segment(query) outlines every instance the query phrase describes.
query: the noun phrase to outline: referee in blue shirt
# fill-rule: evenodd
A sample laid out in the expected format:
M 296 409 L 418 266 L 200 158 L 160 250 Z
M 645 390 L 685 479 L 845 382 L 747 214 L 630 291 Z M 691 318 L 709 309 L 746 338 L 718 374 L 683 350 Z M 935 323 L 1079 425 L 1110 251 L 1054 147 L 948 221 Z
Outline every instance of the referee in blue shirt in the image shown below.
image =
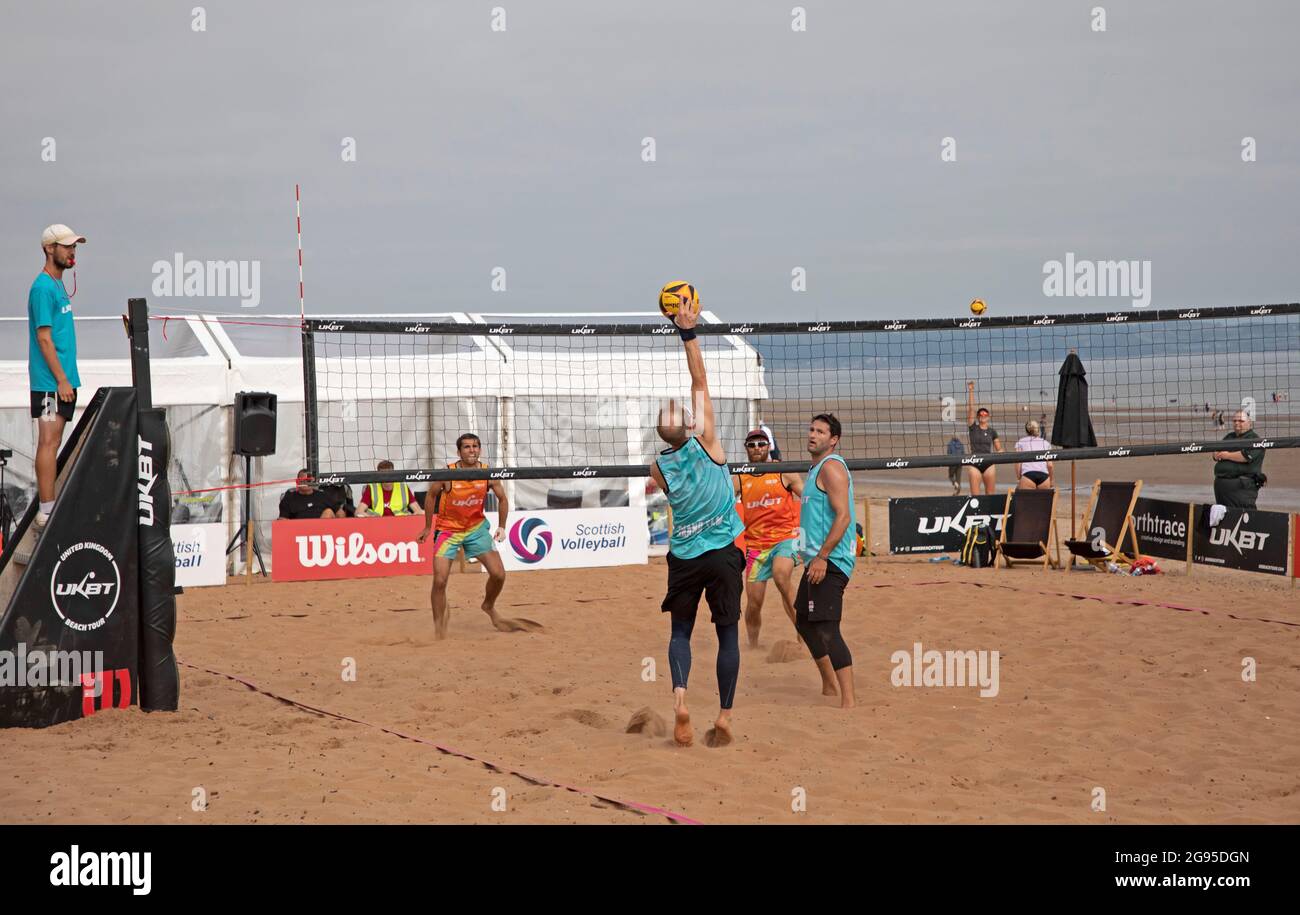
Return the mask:
M 66 423 L 74 414 L 80 380 L 77 367 L 74 321 L 70 300 L 63 282 L 64 271 L 75 266 L 77 245 L 87 240 L 62 224 L 54 224 L 44 230 L 41 241 L 46 265 L 31 286 L 28 302 L 29 336 L 29 369 L 32 417 L 38 421 L 38 441 L 35 461 L 39 506 L 35 524 L 38 530 L 44 528 L 54 507 L 57 457 Z

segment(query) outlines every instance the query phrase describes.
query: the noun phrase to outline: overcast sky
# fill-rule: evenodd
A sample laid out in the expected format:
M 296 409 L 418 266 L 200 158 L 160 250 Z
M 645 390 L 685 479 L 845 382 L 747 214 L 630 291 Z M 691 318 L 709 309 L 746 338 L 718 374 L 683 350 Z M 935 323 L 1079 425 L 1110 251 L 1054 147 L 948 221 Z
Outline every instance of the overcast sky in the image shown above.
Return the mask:
M 261 312 L 298 311 L 293 184 L 302 183 L 307 312 L 631 310 L 652 307 L 659 285 L 675 278 L 695 282 L 706 305 L 732 321 L 957 314 L 977 295 L 996 313 L 1092 311 L 1128 307 L 1128 299 L 1045 298 L 1043 263 L 1060 258 L 1151 260 L 1153 308 L 1296 301 L 1300 175 L 1300 61 L 1294 51 L 1300 4 L 1277 2 L 805 0 L 807 32 L 794 32 L 789 0 L 526 0 L 432 2 L 206 2 L 206 32 L 192 30 L 194 2 L 5 2 L 0 13 L 0 281 L 7 315 L 24 315 L 27 292 L 42 263 L 38 234 L 47 223 L 66 222 L 90 240 L 79 252 L 77 313 L 118 314 L 129 295 L 148 295 L 152 308 L 241 311 L 237 298 L 159 299 L 150 293 L 155 260 L 260 260 Z M 1242 139 L 1255 137 L 1258 162 L 1242 162 Z M 956 139 L 956 162 L 940 161 L 943 137 Z M 492 268 L 505 268 L 507 292 L 491 291 Z M 793 268 L 807 270 L 807 292 L 791 291 Z M 356 138 L 356 162 L 342 161 L 342 138 Z M 642 161 L 642 138 L 654 137 L 657 161 Z M 506 10 L 506 31 L 490 29 L 495 6 Z M 1092 30 L 1096 5 L 1106 8 L 1106 32 Z M 44 138 L 55 138 L 55 162 L 41 161 Z

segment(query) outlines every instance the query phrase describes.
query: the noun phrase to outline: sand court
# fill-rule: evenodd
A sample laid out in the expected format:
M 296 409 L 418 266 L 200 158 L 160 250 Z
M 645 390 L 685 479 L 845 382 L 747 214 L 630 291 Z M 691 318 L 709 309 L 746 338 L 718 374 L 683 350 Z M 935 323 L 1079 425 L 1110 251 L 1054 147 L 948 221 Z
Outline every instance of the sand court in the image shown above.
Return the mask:
M 845 712 L 822 694 L 812 660 L 780 648 L 794 633 L 774 599 L 766 605 L 761 646 L 743 646 L 733 746 L 711 750 L 702 740 L 717 704 L 712 627 L 697 625 L 690 695 L 697 742 L 680 750 L 652 718 L 672 719 L 671 685 L 666 675 L 667 620 L 659 611 L 666 571 L 661 559 L 647 566 L 525 573 L 510 577 L 498 609 L 543 623 L 541 633 L 497 633 L 480 610 L 481 577 L 452 576 L 450 637 L 433 639 L 426 577 L 311 583 L 233 583 L 182 595 L 176 651 L 184 662 L 180 712 L 105 711 L 78 723 L 6 733 L 0 804 L 5 822 L 669 823 L 1038 822 L 1065 823 L 1268 823 L 1300 820 L 1300 603 L 1285 581 L 1225 572 L 1133 578 L 1100 574 L 973 570 L 900 558 L 878 559 L 855 575 L 846 595 L 845 637 L 854 655 L 859 707 Z M 894 686 L 892 654 L 918 644 L 937 651 L 998 651 L 998 694 L 981 698 L 979 686 Z M 1256 681 L 1242 681 L 1244 658 L 1255 660 Z M 1097 787 L 1105 791 L 1106 810 L 1092 810 Z M 638 734 L 626 729 L 646 709 Z

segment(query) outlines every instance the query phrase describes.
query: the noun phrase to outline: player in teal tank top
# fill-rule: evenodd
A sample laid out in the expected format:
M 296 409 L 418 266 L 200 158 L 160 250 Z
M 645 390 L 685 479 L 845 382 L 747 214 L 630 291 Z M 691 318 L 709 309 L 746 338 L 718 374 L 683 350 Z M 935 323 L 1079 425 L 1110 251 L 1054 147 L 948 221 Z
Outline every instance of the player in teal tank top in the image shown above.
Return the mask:
M 810 421 L 807 447 L 814 464 L 804 485 L 801 510 L 802 554 L 807 565 L 796 596 L 796 627 L 821 671 L 824 695 L 835 695 L 837 683 L 842 709 L 855 706 L 851 654 L 840 632 L 844 590 L 854 569 L 856 537 L 851 534 L 853 501 L 852 477 L 843 458 L 837 452 L 842 430 L 839 420 L 832 414 L 819 414 Z
M 693 744 L 693 731 L 686 703 L 687 684 L 691 663 L 690 641 L 702 593 L 706 598 L 718 637 L 717 674 L 721 708 L 713 728 L 705 733 L 706 744 L 720 747 L 732 742 L 731 711 L 738 681 L 739 657 L 738 637 L 745 558 L 734 542 L 744 528 L 734 505 L 735 499 L 724 448 L 717 433 L 703 356 L 694 330 L 699 316 L 698 299 L 683 303 L 675 321 L 683 341 L 690 376 L 694 417 L 673 400 L 660 409 L 656 433 L 669 446 L 649 468 L 651 478 L 665 492 L 672 510 L 673 526 L 668 557 L 668 586 L 660 609 L 671 614 L 669 661 L 674 693 L 674 739 L 680 747 Z

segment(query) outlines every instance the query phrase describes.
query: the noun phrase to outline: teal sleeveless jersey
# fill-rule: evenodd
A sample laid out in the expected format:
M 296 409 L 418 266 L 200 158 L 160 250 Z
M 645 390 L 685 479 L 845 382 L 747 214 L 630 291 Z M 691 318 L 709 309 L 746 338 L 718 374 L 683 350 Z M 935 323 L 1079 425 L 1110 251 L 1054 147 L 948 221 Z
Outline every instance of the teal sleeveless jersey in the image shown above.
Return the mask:
M 715 463 L 699 440 L 692 436 L 682 447 L 661 452 L 656 463 L 668 487 L 667 497 L 673 513 L 673 526 L 670 542 L 670 552 L 680 559 L 688 559 L 731 544 L 743 529 L 743 524 L 734 507 L 735 497 L 730 474 L 726 466 Z
M 828 495 L 817 487 L 818 474 L 827 461 L 833 460 L 845 463 L 843 458 L 836 454 L 829 454 L 811 469 L 804 486 L 800 518 L 803 537 L 802 555 L 806 563 L 816 558 L 830 531 L 835 517 Z M 829 555 L 829 559 L 847 576 L 852 575 L 856 559 L 856 531 L 852 519 L 849 528 Z M 850 472 L 848 484 L 848 506 L 852 518 L 854 503 L 853 480 Z

